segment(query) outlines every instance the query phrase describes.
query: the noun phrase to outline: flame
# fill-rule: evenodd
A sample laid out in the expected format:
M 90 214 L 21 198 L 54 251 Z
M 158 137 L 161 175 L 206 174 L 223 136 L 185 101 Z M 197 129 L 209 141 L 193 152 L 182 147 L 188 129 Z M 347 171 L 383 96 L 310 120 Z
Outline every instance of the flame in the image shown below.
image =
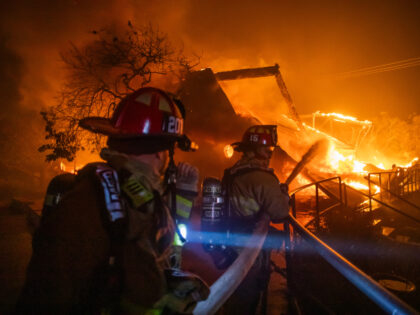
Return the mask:
M 324 164 L 321 168 L 321 171 L 337 174 L 343 176 L 349 175 L 356 176 L 364 176 L 368 174 L 368 170 L 365 169 L 369 162 L 369 164 L 383 170 L 390 169 L 392 164 L 383 157 L 380 161 L 376 155 L 370 154 L 367 152 L 361 151 L 363 152 L 358 151 L 358 155 L 365 153 L 364 156 L 367 156 L 369 161 L 362 161 L 355 158 L 356 148 L 352 150 L 337 148 L 337 145 L 341 145 L 339 141 L 331 135 L 305 124 L 305 127 L 319 134 L 326 136 L 330 141 L 330 147 Z M 348 122 L 361 124 L 365 128 L 371 126 L 372 122 L 368 120 L 363 121 L 351 116 L 344 115 L 339 113 L 324 113 L 317 111 L 312 115 L 317 116 L 331 117 L 335 120 L 344 123 Z M 408 163 L 400 166 L 405 168 L 410 167 L 419 161 L 418 156 Z
M 415 158 L 405 165 L 401 166 L 401 167 L 405 168 L 412 167 L 415 163 L 416 165 L 416 163 L 419 159 L 420 158 L 416 157 Z
M 366 185 L 362 183 L 355 181 L 350 181 L 344 180 L 344 181 L 347 185 L 359 190 L 364 190 L 368 191 L 369 189 L 370 188 Z M 371 187 L 372 191 L 371 190 L 372 194 L 376 194 L 380 192 L 381 191 L 380 187 L 376 185 L 372 185 Z M 374 188 L 374 192 L 373 190 Z
M 361 121 L 354 117 L 345 115 L 338 113 L 322 113 L 319 111 L 318 111 L 314 113 L 314 115 L 326 117 L 337 117 L 333 120 L 337 121 L 345 123 L 345 122 L 349 121 L 365 125 L 372 125 L 372 122 L 368 120 Z
M 63 172 L 67 172 L 72 174 L 76 174 L 78 171 L 84 167 L 84 165 L 78 164 L 77 166 L 73 165 L 69 166 L 62 162 L 60 162 L 60 170 Z
M 340 174 L 345 174 L 356 173 L 360 175 L 367 174 L 369 173 L 363 169 L 366 167 L 366 163 L 355 159 L 354 154 L 350 154 L 340 153 L 336 147 L 334 143 L 331 143 L 326 160 L 327 164 L 327 169 L 326 171 L 335 173 Z
M 346 182 L 347 181 L 345 181 L 348 186 L 350 186 L 357 189 L 364 190 L 369 190 L 369 187 L 366 185 L 359 182 L 353 181 Z
M 369 188 L 365 182 L 364 178 L 368 173 L 369 168 L 367 168 L 368 163 L 373 167 L 375 166 L 379 169 L 383 170 L 387 169 L 385 165 L 386 160 L 380 160 L 374 155 L 365 154 L 372 161 L 362 161 L 355 158 L 356 150 L 349 150 L 346 148 L 343 149 L 339 147 L 340 142 L 331 135 L 327 134 L 327 135 L 330 140 L 330 146 L 325 161 L 323 171 L 336 174 L 342 177 L 344 182 L 348 185 L 358 190 L 369 191 Z M 364 126 L 362 128 L 368 128 L 373 122 L 366 120 L 362 121 L 354 117 L 336 113 L 322 113 L 318 111 L 314 115 L 331 117 L 336 121 L 343 123 L 357 123 Z M 371 191 L 372 195 L 378 194 L 382 189 L 376 185 L 371 185 Z M 406 167 L 410 167 L 419 160 L 416 158 L 409 163 L 403 166 Z M 314 128 L 309 128 L 320 134 L 325 134 L 325 133 Z
M 365 163 L 355 160 L 353 162 L 353 172 L 358 173 L 365 173 L 367 174 L 368 172 L 363 170 L 365 169 L 363 168 L 367 165 Z
M 228 144 L 224 148 L 224 153 L 225 157 L 230 159 L 233 155 L 234 154 L 234 150 L 232 146 Z
M 375 166 L 377 167 L 384 170 L 386 169 L 383 163 L 380 163 Z

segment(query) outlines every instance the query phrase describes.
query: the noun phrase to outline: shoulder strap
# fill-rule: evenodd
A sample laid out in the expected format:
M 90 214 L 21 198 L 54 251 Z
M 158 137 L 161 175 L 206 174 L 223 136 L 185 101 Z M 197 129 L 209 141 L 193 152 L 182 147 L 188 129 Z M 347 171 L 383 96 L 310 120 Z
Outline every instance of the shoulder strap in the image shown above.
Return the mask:
M 250 172 L 257 171 L 261 171 L 269 174 L 275 177 L 278 182 L 278 179 L 276 175 L 275 176 L 274 171 L 272 168 L 258 167 L 260 166 L 250 165 L 241 165 L 243 166 L 233 167 L 226 170 L 229 171 L 230 176 L 239 176 Z
M 50 212 L 55 210 L 59 202 L 65 193 L 72 189 L 76 181 L 76 175 L 69 173 L 64 173 L 55 176 L 51 180 L 48 186 L 45 197 L 42 212 L 42 218 L 48 216 Z
M 121 193 L 117 171 L 105 163 L 90 163 L 80 172 L 80 176 L 84 176 L 84 172 L 92 172 L 93 170 L 102 187 L 105 205 L 110 221 L 113 222 L 125 218 L 125 212 L 123 208 L 121 197 Z

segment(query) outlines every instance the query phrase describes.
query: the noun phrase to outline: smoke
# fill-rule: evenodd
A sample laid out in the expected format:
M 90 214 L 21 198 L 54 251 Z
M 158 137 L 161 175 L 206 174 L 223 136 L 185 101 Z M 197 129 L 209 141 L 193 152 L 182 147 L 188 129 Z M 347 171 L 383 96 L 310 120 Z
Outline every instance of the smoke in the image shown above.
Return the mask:
M 39 111 L 56 103 L 56 94 L 62 82 L 64 72 L 59 60 L 59 51 L 71 40 L 82 40 L 86 37 L 89 30 L 89 22 L 95 25 L 94 19 L 89 18 L 86 14 L 92 16 L 98 9 L 98 3 L 80 5 L 76 2 L 66 1 L 53 2 L 49 1 L 26 1 L 12 2 L 0 3 L 0 90 L 2 94 L 0 112 L 0 170 L 1 178 L 0 182 L 1 198 L 20 197 L 28 198 L 42 195 L 55 167 L 44 162 L 45 157 L 37 151 L 44 138 L 44 127 Z
M 0 119 L 3 120 L 5 113 L 13 114 L 16 110 L 21 98 L 18 88 L 21 82 L 23 73 L 23 63 L 22 58 L 7 46 L 7 40 L 4 35 L 0 35 L 0 83 L 1 81 L 0 92 L 2 96 L 1 101 L 1 106 Z
M 288 107 L 283 99 L 278 86 L 277 86 L 274 75 L 270 77 L 252 79 L 245 79 L 233 81 L 224 81 L 220 82 L 221 87 L 222 87 L 231 101 L 235 109 L 236 113 L 257 118 L 258 120 L 267 124 L 274 124 L 278 123 L 283 115 L 288 113 Z M 232 67 L 226 69 L 236 69 Z
M 420 26 L 419 1 L 409 0 L 402 5 L 394 1 L 354 1 L 347 3 L 324 0 L 315 2 L 295 1 L 196 1 L 192 0 L 166 1 L 95 0 L 91 1 L 68 0 L 54 1 L 43 0 L 37 1 L 17 1 L 3 1 L 0 5 L 0 73 L 2 98 L 0 112 L 0 119 L 10 121 L 7 133 L 2 127 L 3 148 L 11 147 L 7 143 L 19 144 L 22 153 L 6 151 L 0 160 L 14 161 L 17 154 L 43 159 L 36 150 L 36 143 L 42 142 L 42 122 L 37 117 L 39 111 L 56 103 L 56 96 L 65 79 L 65 71 L 59 57 L 59 52 L 65 50 L 71 41 L 79 45 L 91 39 L 90 31 L 114 24 L 125 24 L 130 19 L 135 25 L 150 22 L 168 35 L 175 45 L 184 47 L 186 53 L 200 56 L 201 66 L 213 68 L 214 72 L 248 67 L 271 66 L 277 62 L 299 114 L 311 113 L 317 110 L 328 112 L 335 111 L 372 121 L 379 111 L 386 111 L 402 120 L 419 108 L 419 67 L 401 70 L 359 78 L 351 78 L 339 81 L 334 80 L 335 74 L 420 56 L 420 45 L 417 39 Z M 287 109 L 273 78 L 221 83 L 237 112 L 252 115 L 267 123 L 275 122 Z M 400 150 L 404 158 L 419 150 L 408 138 L 416 139 L 418 119 L 411 118 L 408 123 L 395 123 L 395 127 L 377 131 L 378 146 L 386 148 L 386 154 Z M 393 142 L 382 140 L 379 132 L 392 134 Z M 302 149 L 296 148 L 295 159 L 303 154 Z M 387 124 L 381 119 L 377 127 Z M 30 126 L 32 132 L 22 132 Z M 289 143 L 291 147 L 300 145 Z
M 0 91 L 2 96 L 0 102 L 0 172 L 1 176 L 0 181 L 0 198 L 9 197 L 15 195 L 17 191 L 28 194 L 37 188 L 42 180 L 40 171 L 43 167 L 43 160 L 41 156 L 36 154 L 37 145 L 40 145 L 39 139 L 41 139 L 40 124 L 37 113 L 34 109 L 23 107 L 22 102 L 23 98 L 20 89 L 24 75 L 25 67 L 23 60 L 17 53 L 10 48 L 8 38 L 4 35 L 0 37 Z
M 403 6 L 394 1 L 360 1 L 345 3 L 324 0 L 320 2 L 282 1 L 266 1 L 259 3 L 252 1 L 162 1 L 88 1 L 66 0 L 52 2 L 45 0 L 35 2 L 26 0 L 17 2 L 3 2 L 2 7 L 1 29 L 6 29 L 12 40 L 12 45 L 27 65 L 28 76 L 24 79 L 25 89 L 31 90 L 37 87 L 37 93 L 49 106 L 54 100 L 48 95 L 60 86 L 61 66 L 57 53 L 70 42 L 81 43 L 89 38 L 89 31 L 114 23 L 125 23 L 129 20 L 136 24 L 151 22 L 167 33 L 176 44 L 183 45 L 186 52 L 200 55 L 203 67 L 212 67 L 214 71 L 279 64 L 286 83 L 300 113 L 310 113 L 318 109 L 325 112 L 336 111 L 366 119 L 372 119 L 379 108 L 405 118 L 418 107 L 418 95 L 415 88 L 419 82 L 418 67 L 369 77 L 335 81 L 331 75 L 365 67 L 379 65 L 420 55 L 420 48 L 417 40 L 419 27 L 419 1 L 406 1 Z M 403 108 L 396 108 L 396 102 L 400 101 L 400 95 L 405 95 Z M 267 103 L 257 99 L 253 106 Z M 281 99 L 280 95 L 272 95 L 277 99 Z

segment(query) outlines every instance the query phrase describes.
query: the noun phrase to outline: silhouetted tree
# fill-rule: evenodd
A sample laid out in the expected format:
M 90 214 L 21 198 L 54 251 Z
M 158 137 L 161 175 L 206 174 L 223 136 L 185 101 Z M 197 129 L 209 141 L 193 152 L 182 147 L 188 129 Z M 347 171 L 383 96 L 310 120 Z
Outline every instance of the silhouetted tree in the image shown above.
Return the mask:
M 120 100 L 132 92 L 164 76 L 174 82 L 179 82 L 191 68 L 198 64 L 198 57 L 194 66 L 191 61 L 185 57 L 182 51 L 174 48 L 169 41 L 166 34 L 162 33 L 151 25 L 137 28 L 128 21 L 128 26 L 122 30 L 115 27 L 92 32 L 95 39 L 83 46 L 77 46 L 71 42 L 69 49 L 61 54 L 61 58 L 69 72 L 59 97 L 57 105 L 41 113 L 45 123 L 46 138 L 47 142 L 38 149 L 42 152 L 47 151 L 46 159 L 50 161 L 60 158 L 73 160 L 78 150 L 85 149 L 95 150 L 101 145 L 102 137 L 85 132 L 78 126 L 78 122 L 82 117 L 95 116 L 109 117 Z

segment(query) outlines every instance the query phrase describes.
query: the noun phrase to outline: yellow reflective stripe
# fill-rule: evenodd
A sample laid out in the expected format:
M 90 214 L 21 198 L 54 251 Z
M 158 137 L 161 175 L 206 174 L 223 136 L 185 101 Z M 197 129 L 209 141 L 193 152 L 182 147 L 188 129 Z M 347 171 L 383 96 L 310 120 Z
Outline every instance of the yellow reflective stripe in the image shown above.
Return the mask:
M 187 228 L 186 224 L 182 223 L 180 223 L 179 225 L 178 223 L 178 228 L 181 234 L 184 238 L 187 238 Z M 173 244 L 175 246 L 183 246 L 184 244 L 181 240 L 177 232 L 176 234 L 175 232 Z
M 233 196 L 231 200 L 235 205 L 235 206 L 241 214 L 241 215 L 246 216 L 253 215 L 259 212 L 260 208 L 260 207 L 256 200 L 252 198 L 248 198 L 243 196 L 239 196 L 239 198 L 235 196 Z
M 180 239 L 178 234 L 176 233 L 175 233 L 173 242 L 173 246 L 183 246 L 183 242 Z
M 130 199 L 134 207 L 137 208 L 141 206 L 154 198 L 153 194 L 144 187 L 140 182 L 133 178 L 129 178 L 121 187 L 122 189 L 127 195 Z
M 188 219 L 190 215 L 192 207 L 193 202 L 179 195 L 176 195 L 176 206 L 177 204 L 176 214 L 184 218 Z

